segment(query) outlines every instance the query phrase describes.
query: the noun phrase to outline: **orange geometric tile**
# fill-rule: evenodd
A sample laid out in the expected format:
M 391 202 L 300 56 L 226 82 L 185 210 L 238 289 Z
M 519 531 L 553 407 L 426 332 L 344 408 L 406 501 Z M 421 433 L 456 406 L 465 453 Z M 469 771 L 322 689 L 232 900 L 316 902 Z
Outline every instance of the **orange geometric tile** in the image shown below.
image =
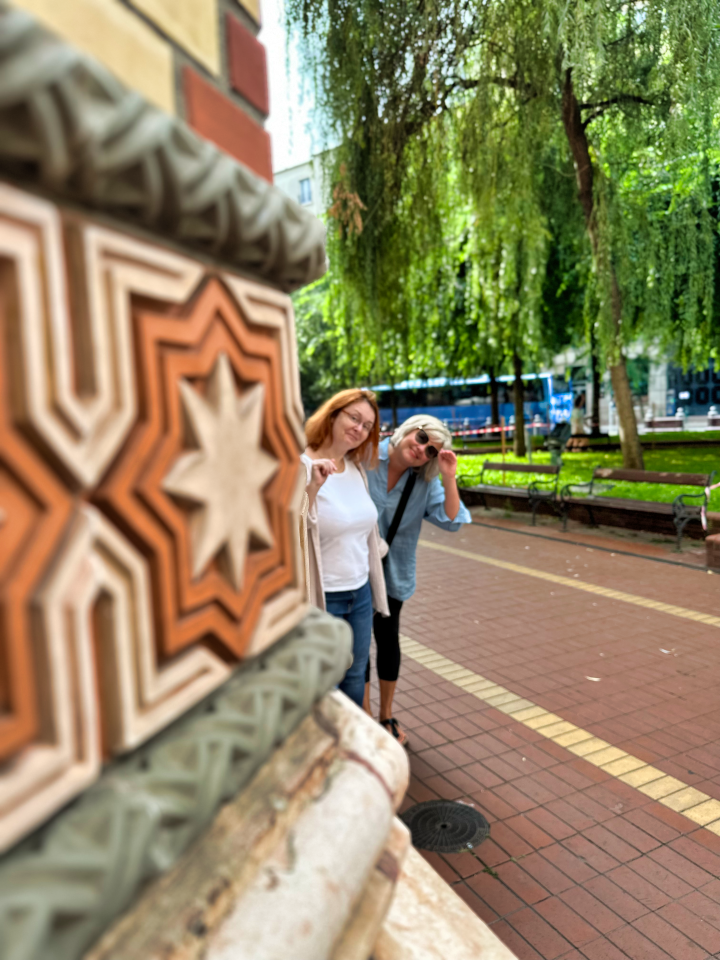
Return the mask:
M 138 307 L 134 318 L 138 360 L 140 418 L 122 452 L 94 498 L 149 558 L 156 611 L 158 641 L 164 655 L 170 656 L 201 640 L 229 658 L 242 656 L 266 600 L 296 582 L 291 508 L 298 481 L 298 442 L 284 413 L 282 366 L 279 343 L 253 324 L 253 318 L 245 316 L 223 282 L 212 277 L 190 302 L 181 308 Z M 188 451 L 187 428 L 178 382 L 185 380 L 202 396 L 220 354 L 228 357 L 239 396 L 254 384 L 263 384 L 266 396 L 262 446 L 278 463 L 278 470 L 264 489 L 264 502 L 273 536 L 272 546 L 257 545 L 248 555 L 241 587 L 237 589 L 217 559 L 196 577 L 192 574 L 191 512 L 163 487 L 177 459 Z

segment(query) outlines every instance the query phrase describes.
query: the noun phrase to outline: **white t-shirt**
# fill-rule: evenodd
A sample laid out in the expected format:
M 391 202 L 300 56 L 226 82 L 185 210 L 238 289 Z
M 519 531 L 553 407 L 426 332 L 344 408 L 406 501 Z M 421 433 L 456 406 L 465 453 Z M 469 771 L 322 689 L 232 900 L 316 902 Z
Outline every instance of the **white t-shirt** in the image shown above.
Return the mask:
M 377 510 L 367 490 L 359 469 L 350 461 L 346 459 L 344 472 L 331 475 L 320 489 L 316 498 L 323 578 L 323 588 L 327 593 L 358 589 L 369 580 L 369 557 L 368 538 L 378 519 Z

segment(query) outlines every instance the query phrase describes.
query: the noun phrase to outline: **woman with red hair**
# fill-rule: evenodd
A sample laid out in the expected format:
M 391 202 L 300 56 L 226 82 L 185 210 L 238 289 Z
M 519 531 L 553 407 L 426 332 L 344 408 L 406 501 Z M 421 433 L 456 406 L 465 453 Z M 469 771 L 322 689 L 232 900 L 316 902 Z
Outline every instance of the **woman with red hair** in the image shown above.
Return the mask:
M 372 630 L 373 608 L 384 617 L 389 614 L 382 563 L 377 510 L 368 492 L 365 467 L 374 468 L 378 462 L 379 412 L 375 395 L 369 390 L 349 389 L 340 392 L 324 403 L 306 422 L 307 448 L 302 458 L 307 468 L 306 504 L 307 532 L 310 599 L 315 605 L 347 621 L 353 630 L 353 663 L 339 686 L 358 706 L 362 706 Z

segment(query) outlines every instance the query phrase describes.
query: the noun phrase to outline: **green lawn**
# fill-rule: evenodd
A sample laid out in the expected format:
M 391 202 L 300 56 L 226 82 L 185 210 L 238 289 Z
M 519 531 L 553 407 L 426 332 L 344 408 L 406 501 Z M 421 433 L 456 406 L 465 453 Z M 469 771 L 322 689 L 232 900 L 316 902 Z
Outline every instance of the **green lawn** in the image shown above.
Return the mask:
M 645 466 L 646 470 L 691 473 L 709 473 L 713 470 L 720 472 L 720 443 L 717 450 L 711 447 L 671 447 L 664 450 L 645 450 Z M 563 453 L 560 485 L 588 482 L 595 466 L 622 468 L 621 452 Z M 671 502 L 679 493 L 700 492 L 700 488 L 665 485 L 630 483 L 616 483 L 604 491 L 605 495 L 660 502 Z M 462 487 L 464 478 L 470 479 L 481 470 L 484 457 L 468 455 L 458 458 L 458 481 Z M 505 485 L 509 487 L 526 487 L 532 479 L 540 480 L 542 476 L 527 474 L 505 473 Z M 502 472 L 489 470 L 484 477 L 484 482 L 502 486 Z M 544 451 L 533 453 L 533 463 L 550 463 L 550 454 Z M 720 511 L 720 487 L 711 494 L 710 509 Z M 509 451 L 506 455 L 506 462 L 527 462 L 527 458 L 517 458 Z M 499 453 L 486 457 L 494 461 L 501 459 Z

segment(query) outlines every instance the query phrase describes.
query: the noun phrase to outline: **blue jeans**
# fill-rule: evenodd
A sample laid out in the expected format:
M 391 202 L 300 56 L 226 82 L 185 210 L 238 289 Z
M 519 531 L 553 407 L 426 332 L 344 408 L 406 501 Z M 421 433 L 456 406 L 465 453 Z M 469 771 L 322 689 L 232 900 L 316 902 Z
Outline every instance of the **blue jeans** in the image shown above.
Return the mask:
M 364 695 L 366 667 L 369 661 L 373 615 L 371 587 L 368 580 L 362 587 L 355 590 L 336 592 L 326 592 L 325 596 L 327 612 L 348 622 L 353 630 L 353 663 L 338 687 L 361 708 Z

